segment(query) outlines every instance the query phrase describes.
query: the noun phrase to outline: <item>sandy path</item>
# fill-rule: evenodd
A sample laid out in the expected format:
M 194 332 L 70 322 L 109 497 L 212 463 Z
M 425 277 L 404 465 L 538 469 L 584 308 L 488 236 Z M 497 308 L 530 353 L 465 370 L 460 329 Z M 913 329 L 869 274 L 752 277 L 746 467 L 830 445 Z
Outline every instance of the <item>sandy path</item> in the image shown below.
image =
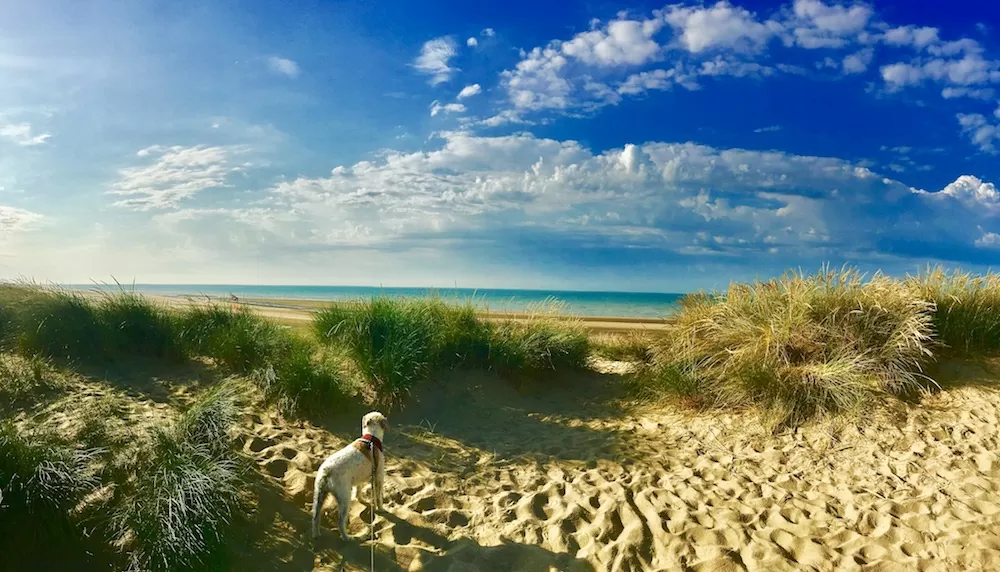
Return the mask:
M 865 434 L 821 424 L 779 437 L 767 436 L 751 416 L 694 414 L 660 409 L 629 412 L 607 405 L 617 387 L 614 375 L 595 375 L 519 390 L 486 374 L 462 374 L 461 384 L 447 378 L 420 394 L 408 409 L 391 417 L 395 430 L 386 438 L 389 465 L 387 514 L 377 517 L 378 569 L 429 570 L 1000 570 L 1000 464 L 998 460 L 1000 394 L 977 386 L 938 394 L 919 407 L 902 412 L 896 423 L 871 424 Z M 356 436 L 356 421 L 328 427 L 285 421 L 276 415 L 259 415 L 252 419 L 244 448 L 275 481 L 274 504 L 262 503 L 260 535 L 266 539 L 275 569 L 368 569 L 369 545 L 342 543 L 333 532 L 335 510 L 329 510 L 316 552 L 307 540 L 312 474 L 324 456 Z M 351 532 L 368 536 L 363 504 L 353 503 Z M 968 381 L 993 377 L 974 366 L 959 373 Z

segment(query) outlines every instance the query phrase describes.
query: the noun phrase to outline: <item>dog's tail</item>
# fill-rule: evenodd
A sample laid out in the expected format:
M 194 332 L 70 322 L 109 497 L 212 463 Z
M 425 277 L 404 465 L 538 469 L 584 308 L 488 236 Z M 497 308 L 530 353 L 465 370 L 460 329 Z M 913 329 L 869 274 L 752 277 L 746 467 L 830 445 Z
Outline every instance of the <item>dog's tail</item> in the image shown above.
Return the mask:
M 312 535 L 315 539 L 319 536 L 320 524 L 323 505 L 328 493 L 326 486 L 326 472 L 322 467 L 317 473 L 314 489 L 314 499 L 312 511 Z

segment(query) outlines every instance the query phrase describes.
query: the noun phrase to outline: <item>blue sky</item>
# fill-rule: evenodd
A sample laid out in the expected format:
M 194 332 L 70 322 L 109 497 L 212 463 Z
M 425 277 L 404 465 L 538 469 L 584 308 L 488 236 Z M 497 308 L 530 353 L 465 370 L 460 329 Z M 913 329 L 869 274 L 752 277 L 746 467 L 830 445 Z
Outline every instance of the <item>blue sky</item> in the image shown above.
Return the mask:
M 361 284 L 684 291 L 831 262 L 900 274 L 931 263 L 983 271 L 1000 255 L 1000 8 L 969 1 L 836 2 L 821 0 L 658 4 L 610 2 L 220 2 L 184 3 L 43 0 L 0 3 L 0 276 L 76 283 L 116 279 L 152 283 Z

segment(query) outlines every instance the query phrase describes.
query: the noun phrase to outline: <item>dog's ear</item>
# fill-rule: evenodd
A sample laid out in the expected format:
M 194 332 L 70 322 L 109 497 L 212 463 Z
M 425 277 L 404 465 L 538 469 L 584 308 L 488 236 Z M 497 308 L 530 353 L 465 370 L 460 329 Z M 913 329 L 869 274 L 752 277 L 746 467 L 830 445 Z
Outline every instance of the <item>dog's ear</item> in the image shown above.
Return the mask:
M 378 420 L 379 425 L 380 425 L 383 430 L 384 431 L 388 430 L 389 426 L 389 424 L 386 418 L 381 416 Z

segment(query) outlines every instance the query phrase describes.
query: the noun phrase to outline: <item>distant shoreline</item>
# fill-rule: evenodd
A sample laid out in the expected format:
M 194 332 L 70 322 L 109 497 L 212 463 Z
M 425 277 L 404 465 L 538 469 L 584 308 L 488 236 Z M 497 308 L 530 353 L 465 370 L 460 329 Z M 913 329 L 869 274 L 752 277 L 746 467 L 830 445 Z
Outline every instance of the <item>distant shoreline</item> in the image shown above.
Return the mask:
M 449 303 L 471 303 L 478 311 L 493 316 L 523 317 L 551 311 L 592 321 L 607 321 L 655 324 L 674 313 L 683 294 L 566 291 L 544 290 L 391 288 L 329 286 L 325 287 L 297 287 L 293 286 L 267 287 L 214 285 L 136 285 L 134 291 L 150 297 L 207 300 L 228 303 L 233 295 L 256 306 L 272 309 L 300 310 L 381 296 L 405 299 L 419 299 L 436 298 Z M 118 291 L 118 285 L 68 286 L 77 292 Z M 133 291 L 133 285 L 121 285 L 127 291 Z
M 303 322 L 311 321 L 316 312 L 336 302 L 335 301 L 261 298 L 241 298 L 235 303 L 225 298 L 200 295 L 182 295 L 162 296 L 143 294 L 151 299 L 172 307 L 186 307 L 192 304 L 228 304 L 232 303 L 252 308 L 262 315 L 281 322 L 299 325 Z M 552 314 L 551 319 L 570 321 L 577 321 L 593 333 L 622 333 L 647 330 L 652 331 L 663 330 L 670 321 L 665 318 L 598 316 L 589 316 L 570 314 Z M 540 315 L 522 312 L 482 311 L 477 313 L 487 319 L 499 321 L 503 320 L 524 321 Z

